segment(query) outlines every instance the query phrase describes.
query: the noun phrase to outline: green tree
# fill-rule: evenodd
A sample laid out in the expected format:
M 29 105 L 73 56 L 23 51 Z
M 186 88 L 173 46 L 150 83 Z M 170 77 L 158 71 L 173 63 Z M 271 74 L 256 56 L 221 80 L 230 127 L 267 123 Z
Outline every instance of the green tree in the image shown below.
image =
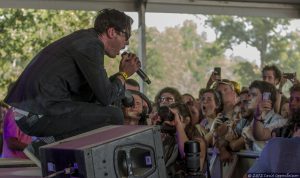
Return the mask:
M 188 62 L 186 62 L 188 66 L 191 71 L 194 78 L 196 79 L 197 83 L 198 83 L 203 80 L 205 72 L 198 72 L 205 70 L 208 60 L 201 55 L 203 50 L 201 49 L 206 45 L 207 45 L 205 41 L 206 41 L 205 35 L 200 36 L 197 32 L 197 24 L 190 20 L 188 20 L 183 23 L 183 25 L 180 29 L 180 33 L 182 40 L 181 45 L 182 49 L 180 50 L 184 51 L 182 57 Z
M 235 57 L 234 59 L 235 61 L 235 65 L 232 67 L 234 68 L 233 71 L 236 77 L 237 81 L 240 81 L 241 85 L 247 87 L 254 79 L 258 79 L 261 78 L 261 72 L 259 68 L 254 62 L 250 62 L 243 58 L 239 57 Z M 248 75 L 245 75 L 246 74 Z
M 200 88 L 205 87 L 210 73 L 215 65 L 224 67 L 225 68 L 229 67 L 231 63 L 224 59 L 224 55 L 216 56 L 212 59 L 206 57 L 207 52 L 203 55 L 203 49 L 210 49 L 209 47 L 215 44 L 206 42 L 205 34 L 197 34 L 197 23 L 190 21 L 185 21 L 182 26 L 169 27 L 160 33 L 155 27 L 147 28 L 146 40 L 147 58 L 147 67 L 146 65 L 147 72 L 153 82 L 148 87 L 147 94 L 152 100 L 157 92 L 164 87 L 169 86 L 177 88 L 182 93 L 189 93 L 197 97 Z M 130 50 L 136 52 L 137 44 L 136 35 L 133 35 L 133 38 L 130 42 Z M 233 74 L 227 74 L 230 76 Z
M 163 75 L 163 71 L 162 69 L 163 63 L 161 54 L 158 51 L 156 47 L 158 44 L 160 36 L 160 32 L 155 28 L 151 27 L 146 29 L 146 70 L 147 74 L 152 82 L 151 85 L 149 85 L 145 84 L 147 88 L 147 93 L 145 94 L 151 98 L 153 98 L 156 93 L 155 85 L 156 81 L 161 80 Z M 128 47 L 128 50 L 137 54 L 138 54 L 138 30 L 133 30 L 132 35 L 130 39 L 130 43 Z M 139 77 L 135 74 L 131 77 L 139 81 Z
M 235 45 L 245 43 L 250 46 L 254 47 L 260 52 L 260 56 L 261 64 L 260 68 L 265 65 L 271 63 L 275 63 L 280 61 L 280 56 L 286 52 L 285 48 L 289 43 L 290 38 L 288 34 L 286 33 L 290 22 L 288 19 L 276 18 L 247 17 L 225 16 L 209 16 L 206 22 L 209 25 L 214 29 L 217 35 L 217 42 L 222 44 L 223 48 L 228 49 L 232 48 L 234 44 Z
M 241 58 L 227 59 L 224 54 L 225 50 L 237 44 L 245 43 L 260 49 L 266 49 L 264 56 L 265 64 L 276 63 L 286 72 L 300 72 L 299 60 L 300 43 L 299 32 L 287 33 L 283 33 L 283 31 L 289 23 L 285 20 L 263 18 L 267 21 L 253 18 L 227 17 L 209 16 L 207 23 L 216 30 L 217 38 L 216 42 L 207 42 L 206 34 L 197 34 L 197 23 L 190 21 L 185 21 L 182 26 L 169 27 L 161 32 L 153 27 L 146 29 L 146 35 L 147 63 L 146 70 L 152 81 L 146 93 L 149 98 L 153 99 L 156 93 L 165 86 L 170 86 L 178 88 L 181 93 L 191 93 L 196 97 L 200 88 L 204 88 L 214 66 L 222 66 L 222 77 L 243 81 L 242 85 L 247 85 L 252 79 L 260 76 L 260 67 Z M 93 22 L 96 12 L 74 11 L 36 10 L 12 9 L 0 9 L 0 75 L 1 79 L 0 84 L 0 97 L 5 96 L 7 84 L 17 78 L 31 59 L 35 55 L 44 47 L 50 43 L 70 33 L 79 29 L 92 27 Z M 109 75 L 115 73 L 118 69 L 120 58 L 114 59 L 105 58 L 105 65 Z M 138 45 L 137 30 L 133 30 L 128 50 L 137 53 Z M 132 77 L 138 79 L 137 74 Z M 267 24 L 265 28 L 263 24 Z
M 84 28 L 88 28 L 92 26 L 93 18 L 95 16 L 95 12 L 78 11 L 68 11 L 46 10 L 16 9 L 0 9 L 0 33 L 1 31 L 0 40 L 0 76 L 1 80 L 0 85 L 0 97 L 3 98 L 6 92 L 6 88 L 9 83 L 17 79 L 17 78 L 29 62 L 38 52 L 40 50 L 51 42 L 78 29 Z
M 167 86 L 175 87 L 182 93 L 190 93 L 196 97 L 200 88 L 205 87 L 207 81 L 214 66 L 223 66 L 226 71 L 223 76 L 232 76 L 231 70 L 229 70 L 232 65 L 232 62 L 228 60 L 224 60 L 224 56 L 222 52 L 219 52 L 220 56 L 206 57 L 212 53 L 208 52 L 215 43 L 210 43 L 206 42 L 205 34 L 197 34 L 197 23 L 188 20 L 184 22 L 182 26 L 169 27 L 160 33 L 155 27 L 147 28 L 146 32 L 147 66 L 146 65 L 147 73 L 153 82 L 148 87 L 147 94 L 152 100 L 159 90 Z M 131 40 L 130 41 L 130 51 L 137 52 L 137 36 L 135 31 Z
M 287 53 L 287 47 L 289 46 L 291 39 L 290 33 L 287 33 L 290 23 L 289 19 L 272 18 L 250 17 L 222 16 L 209 16 L 205 23 L 215 30 L 217 38 L 215 42 L 219 46 L 224 49 L 232 49 L 234 45 L 238 45 L 243 43 L 250 46 L 255 47 L 260 53 L 260 63 L 259 70 L 261 70 L 263 66 L 270 64 L 280 64 L 283 58 Z M 247 78 L 247 81 L 253 80 L 257 75 L 257 68 L 252 64 L 248 62 L 240 62 L 238 67 L 235 71 L 242 79 Z M 249 76 L 253 76 L 252 80 Z

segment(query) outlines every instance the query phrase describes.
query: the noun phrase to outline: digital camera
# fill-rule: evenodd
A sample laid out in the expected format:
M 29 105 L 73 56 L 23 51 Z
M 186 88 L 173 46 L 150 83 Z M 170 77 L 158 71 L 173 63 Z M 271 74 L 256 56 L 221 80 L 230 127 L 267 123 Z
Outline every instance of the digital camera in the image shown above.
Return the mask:
M 158 114 L 160 117 L 163 123 L 164 120 L 165 121 L 173 121 L 175 117 L 173 113 L 171 111 L 168 106 L 162 106 L 158 108 Z

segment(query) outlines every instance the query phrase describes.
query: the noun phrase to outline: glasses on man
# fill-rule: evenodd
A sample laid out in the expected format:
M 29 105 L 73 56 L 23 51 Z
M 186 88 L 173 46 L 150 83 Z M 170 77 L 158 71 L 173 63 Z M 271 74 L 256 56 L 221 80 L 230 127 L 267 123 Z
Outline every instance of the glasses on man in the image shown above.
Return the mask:
M 171 97 L 160 97 L 159 100 L 159 102 L 175 102 L 175 98 Z
M 123 33 L 125 37 L 126 41 L 128 41 L 130 37 L 130 34 L 124 30 L 120 30 L 117 32 Z

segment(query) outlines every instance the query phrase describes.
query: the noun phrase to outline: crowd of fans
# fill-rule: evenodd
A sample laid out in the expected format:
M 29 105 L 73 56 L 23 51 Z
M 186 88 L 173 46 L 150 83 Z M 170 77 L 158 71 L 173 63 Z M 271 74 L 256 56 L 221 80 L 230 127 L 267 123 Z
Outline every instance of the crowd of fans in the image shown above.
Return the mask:
M 200 143 L 200 171 L 207 175 L 213 173 L 208 170 L 209 162 L 207 155 L 207 149 L 212 148 L 218 150 L 217 154 L 224 165 L 224 177 L 232 177 L 232 169 L 239 168 L 235 165 L 236 161 L 235 152 L 242 150 L 250 150 L 260 152 L 264 149 L 266 144 L 274 137 L 292 137 L 295 131 L 295 123 L 298 124 L 293 118 L 299 117 L 300 103 L 300 84 L 296 77 L 287 77 L 274 65 L 269 66 L 265 66 L 262 71 L 262 79 L 253 81 L 247 86 L 241 87 L 238 82 L 228 79 L 223 79 L 213 71 L 206 87 L 199 90 L 199 96 L 196 98 L 189 93 L 181 94 L 175 87 L 170 87 L 162 88 L 157 94 L 153 103 L 141 92 L 138 82 L 132 79 L 127 80 L 125 86 L 127 90 L 132 94 L 134 101 L 132 106 L 121 106 L 124 114 L 124 123 L 128 125 L 157 125 L 161 126 L 162 133 L 161 133 L 164 151 L 164 157 L 167 170 L 169 176 L 173 177 L 184 172 L 184 159 L 185 157 L 184 146 L 185 141 L 193 140 Z M 18 135 L 5 136 L 3 138 L 5 149 L 10 149 L 18 151 L 22 151 L 27 142 L 21 147 L 14 147 L 7 144 L 17 140 Z M 290 90 L 290 94 L 289 98 L 282 93 L 282 89 L 284 85 L 288 81 L 293 84 Z M 4 123 L 9 121 L 9 109 L 3 116 Z M 10 125 L 4 124 L 4 130 Z M 2 157 L 6 157 L 5 152 Z
M 134 124 L 140 124 L 139 119 L 147 121 L 142 123 L 149 125 L 160 125 L 162 128 L 162 138 L 165 154 L 165 160 L 168 173 L 170 177 L 180 173 L 184 167 L 183 162 L 185 155 L 183 147 L 184 143 L 189 140 L 195 140 L 199 142 L 202 152 L 200 158 L 201 164 L 200 168 L 203 173 L 211 173 L 213 178 L 215 173 L 206 170 L 210 160 L 207 160 L 207 149 L 212 148 L 217 150 L 216 154 L 224 165 L 223 170 L 223 177 L 232 177 L 233 170 L 237 169 L 235 152 L 242 150 L 249 150 L 261 153 L 268 141 L 274 137 L 292 137 L 294 132 L 291 119 L 300 108 L 300 84 L 295 75 L 294 77 L 287 76 L 280 71 L 274 64 L 263 68 L 262 73 L 262 79 L 253 81 L 247 86 L 241 87 L 238 82 L 228 79 L 224 79 L 212 72 L 206 88 L 200 89 L 198 98 L 193 97 L 190 93 L 181 94 L 175 87 L 167 87 L 160 90 L 151 104 L 151 109 L 149 109 L 149 102 L 133 93 L 135 100 L 142 102 L 136 104 L 129 110 L 133 113 L 125 112 L 125 123 Z M 282 93 L 282 88 L 287 81 L 292 83 L 289 98 Z M 169 108 L 169 112 L 174 113 L 172 118 L 166 114 L 165 107 Z M 146 107 L 147 109 L 147 114 L 144 113 Z M 212 159 L 209 164 L 213 164 Z M 136 90 L 138 93 L 139 87 Z
M 237 169 L 235 152 L 242 150 L 249 150 L 261 153 L 268 141 L 275 137 L 292 137 L 294 131 L 291 125 L 291 119 L 300 108 L 300 84 L 295 75 L 294 77 L 287 76 L 283 73 L 274 65 L 263 67 L 262 74 L 262 79 L 253 81 L 247 86 L 241 87 L 238 82 L 228 79 L 223 79 L 212 72 L 206 88 L 200 89 L 198 98 L 193 97 L 190 93 L 181 94 L 176 88 L 171 87 L 167 87 L 160 90 L 155 97 L 151 110 L 148 109 L 147 122 L 148 125 L 162 125 L 162 137 L 165 153 L 165 160 L 170 177 L 181 171 L 182 166 L 179 165 L 185 157 L 183 147 L 184 142 L 190 140 L 197 140 L 200 144 L 202 152 L 201 159 L 201 172 L 207 172 L 206 168 L 209 163 L 205 161 L 207 152 L 207 148 L 212 148 L 217 150 L 217 154 L 222 163 L 225 163 L 223 169 L 223 177 L 232 177 L 233 170 Z M 167 106 L 175 117 L 171 120 L 164 115 L 160 114 L 160 109 Z M 282 93 L 283 85 L 288 82 L 292 82 L 289 98 Z M 186 109 L 178 109 L 179 106 Z M 125 120 L 131 118 L 125 116 Z M 210 172 L 214 178 L 213 172 Z M 142 107 L 138 110 L 142 111 Z

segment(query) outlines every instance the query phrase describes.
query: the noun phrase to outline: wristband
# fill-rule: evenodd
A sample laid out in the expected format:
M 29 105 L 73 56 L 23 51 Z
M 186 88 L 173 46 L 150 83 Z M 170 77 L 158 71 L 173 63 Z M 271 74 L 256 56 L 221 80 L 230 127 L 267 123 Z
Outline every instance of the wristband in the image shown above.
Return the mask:
M 124 72 L 119 72 L 116 74 L 121 75 L 126 81 L 128 79 L 128 75 Z

